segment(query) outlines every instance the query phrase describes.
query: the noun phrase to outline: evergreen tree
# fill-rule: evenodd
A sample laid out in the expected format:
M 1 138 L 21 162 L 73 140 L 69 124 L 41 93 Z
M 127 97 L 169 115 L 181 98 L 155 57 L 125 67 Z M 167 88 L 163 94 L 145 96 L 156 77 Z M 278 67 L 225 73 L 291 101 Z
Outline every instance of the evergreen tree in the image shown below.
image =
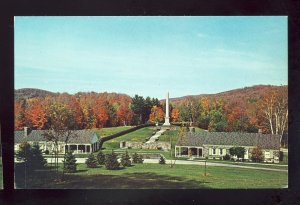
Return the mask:
M 159 164 L 166 164 L 166 163 L 165 159 L 162 155 L 159 160 Z
M 85 163 L 86 163 L 87 167 L 90 168 L 96 168 L 97 166 L 97 160 L 93 154 L 91 153 L 88 157 Z
M 47 160 L 43 157 L 42 152 L 38 144 L 34 144 L 32 147 L 31 151 L 32 153 L 32 160 L 31 165 L 33 169 L 39 169 L 44 168 L 47 163 Z
M 143 156 L 142 155 L 138 155 L 138 158 L 137 163 L 138 163 L 142 164 L 144 160 L 143 161 Z
M 138 154 L 135 152 L 132 156 L 132 162 L 136 164 L 138 160 Z
M 139 154 L 135 153 L 132 155 L 132 162 L 136 164 L 139 163 L 143 163 L 144 160 L 143 159 L 142 155 L 137 155 Z
M 115 170 L 119 169 L 120 164 L 117 159 L 117 153 L 116 155 L 113 151 L 111 154 L 106 154 L 105 157 L 105 165 L 106 169 L 111 170 Z
M 127 149 L 126 151 L 123 155 L 122 153 L 121 162 L 121 163 L 123 167 L 130 166 L 131 166 L 131 162 L 130 158 L 128 154 L 128 153 Z
M 75 155 L 72 155 L 74 154 L 70 151 L 71 152 L 67 152 L 65 155 L 63 163 L 64 163 L 64 172 L 68 173 L 72 173 L 76 172 L 77 165 L 76 162 L 77 160 L 75 159 Z
M 25 142 L 20 145 L 20 150 L 16 153 L 17 160 L 22 161 L 23 161 L 24 164 L 27 170 L 28 171 L 32 171 L 38 169 L 44 168 L 47 163 L 46 159 L 43 157 L 42 152 L 37 144 L 32 147 L 31 146 L 28 142 Z
M 98 155 L 97 153 L 97 160 L 99 165 L 104 165 L 105 163 L 105 156 L 102 151 L 99 151 Z

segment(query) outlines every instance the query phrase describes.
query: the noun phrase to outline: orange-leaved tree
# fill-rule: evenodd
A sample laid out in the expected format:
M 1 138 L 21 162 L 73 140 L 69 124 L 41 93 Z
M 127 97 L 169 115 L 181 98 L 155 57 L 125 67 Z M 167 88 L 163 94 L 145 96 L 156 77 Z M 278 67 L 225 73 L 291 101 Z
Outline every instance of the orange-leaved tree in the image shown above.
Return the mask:
M 177 122 L 179 118 L 179 109 L 175 108 L 173 108 L 171 112 L 171 118 L 172 122 Z
M 153 106 L 151 110 L 151 112 L 149 116 L 149 120 L 152 122 L 162 122 L 164 118 L 164 113 L 161 107 L 155 106 Z
M 26 118 L 27 120 L 28 118 L 29 124 L 30 126 L 37 129 L 43 129 L 47 121 L 46 111 L 45 110 L 43 105 L 41 101 L 41 99 L 35 98 L 28 100 L 28 107 L 25 114 Z

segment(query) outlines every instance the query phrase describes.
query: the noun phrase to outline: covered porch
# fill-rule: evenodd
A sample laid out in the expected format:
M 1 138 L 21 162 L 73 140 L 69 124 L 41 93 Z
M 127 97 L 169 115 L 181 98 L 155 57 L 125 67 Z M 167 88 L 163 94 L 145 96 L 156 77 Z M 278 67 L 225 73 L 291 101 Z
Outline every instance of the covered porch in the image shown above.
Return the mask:
M 69 151 L 71 151 L 75 154 L 86 153 L 91 153 L 99 150 L 100 147 L 98 142 L 91 144 L 69 144 L 64 146 L 64 151 L 65 153 Z
M 175 146 L 175 157 L 194 157 L 199 158 L 203 157 L 203 147 L 189 146 Z

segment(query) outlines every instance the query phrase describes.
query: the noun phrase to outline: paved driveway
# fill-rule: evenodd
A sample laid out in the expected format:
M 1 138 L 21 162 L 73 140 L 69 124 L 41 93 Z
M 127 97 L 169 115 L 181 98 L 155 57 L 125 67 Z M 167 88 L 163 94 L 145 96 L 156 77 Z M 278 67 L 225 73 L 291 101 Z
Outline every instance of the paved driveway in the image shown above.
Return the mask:
M 247 169 L 263 170 L 274 171 L 284 172 L 288 172 L 288 170 L 276 169 L 272 168 L 258 167 L 249 166 L 245 165 L 241 165 L 229 164 L 213 162 L 206 162 L 206 165 L 209 166 L 229 167 L 233 167 Z M 176 160 L 176 163 L 174 164 L 190 165 L 205 165 L 205 162 L 203 161 L 194 161 L 180 160 Z M 158 159 L 144 159 L 144 163 L 158 163 Z M 76 158 L 78 164 L 79 163 L 85 163 L 85 162 L 87 158 Z M 62 163 L 63 158 L 59 158 L 57 162 Z M 51 163 L 51 158 L 46 158 L 48 163 Z M 171 163 L 171 160 L 166 160 L 166 163 L 169 164 Z M 52 163 L 54 163 L 54 159 L 52 159 Z M 173 162 L 174 163 L 174 159 Z

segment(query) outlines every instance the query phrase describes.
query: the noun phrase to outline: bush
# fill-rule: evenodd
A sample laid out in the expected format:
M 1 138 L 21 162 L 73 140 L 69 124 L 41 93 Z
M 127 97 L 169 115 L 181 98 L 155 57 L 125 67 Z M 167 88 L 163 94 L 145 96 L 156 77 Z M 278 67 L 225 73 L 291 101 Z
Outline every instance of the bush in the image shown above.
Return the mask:
M 64 162 L 64 172 L 68 173 L 72 173 L 76 172 L 77 165 L 76 163 L 77 159 L 76 161 L 75 156 L 71 151 L 69 152 L 67 152 L 64 157 L 63 164 Z
M 97 160 L 93 154 L 91 153 L 86 160 L 86 162 L 85 162 L 88 168 L 96 168 L 97 166 Z
M 244 155 L 246 151 L 244 147 L 233 147 L 229 149 L 229 152 L 231 156 L 235 156 L 236 154 L 237 158 L 244 158 Z
M 113 151 L 111 154 L 106 154 L 105 157 L 105 165 L 106 169 L 111 170 L 115 170 L 119 169 L 120 164 L 119 163 L 117 159 L 117 153 L 116 155 Z
M 28 171 L 32 171 L 38 169 L 44 168 L 47 163 L 46 159 L 43 157 L 42 152 L 37 144 L 32 146 L 27 142 L 25 142 L 20 145 L 20 150 L 19 150 L 16 155 L 18 161 L 19 160 L 23 161 L 25 165 L 28 169 Z
M 263 162 L 264 160 L 263 152 L 262 152 L 261 148 L 257 147 L 255 149 L 254 147 L 252 151 L 251 152 L 251 160 L 255 162 Z
M 99 165 L 104 165 L 105 163 L 105 156 L 102 151 L 99 151 L 98 155 L 97 153 L 97 160 Z
M 166 163 L 165 159 L 162 155 L 159 160 L 159 164 L 166 164 Z
M 230 158 L 230 155 L 226 154 L 227 155 L 223 156 L 223 160 L 230 160 L 231 156 Z
M 128 151 L 126 151 L 123 155 L 122 153 L 121 162 L 121 163 L 123 167 L 130 166 L 131 166 L 131 162 L 130 158 L 128 154 Z
M 144 163 L 142 162 L 144 161 L 142 155 L 137 155 L 139 154 L 135 153 L 132 155 L 132 162 L 136 164 L 140 163 Z

